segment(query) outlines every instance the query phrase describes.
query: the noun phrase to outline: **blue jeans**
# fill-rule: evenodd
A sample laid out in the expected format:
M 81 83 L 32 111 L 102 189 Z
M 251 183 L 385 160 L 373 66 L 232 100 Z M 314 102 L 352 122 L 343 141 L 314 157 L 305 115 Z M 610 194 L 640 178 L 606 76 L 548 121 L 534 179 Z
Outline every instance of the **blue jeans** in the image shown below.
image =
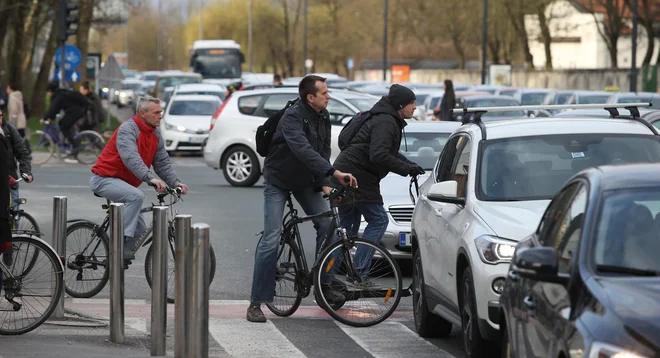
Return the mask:
M 273 302 L 276 283 L 276 269 L 279 240 L 282 229 L 282 221 L 289 192 L 278 187 L 271 185 L 264 181 L 264 233 L 256 249 L 250 304 L 250 306 Z M 323 192 L 315 192 L 311 187 L 291 192 L 302 208 L 306 215 L 313 215 L 329 210 L 329 204 L 323 197 Z M 331 217 L 322 217 L 312 221 L 317 232 L 316 241 L 316 247 L 317 253 L 330 227 Z
M 389 219 L 386 211 L 382 205 L 373 203 L 363 203 L 358 202 L 350 204 L 339 206 L 340 225 L 347 230 L 349 236 L 356 237 L 359 231 L 361 222 L 362 215 L 367 223 L 361 238 L 377 244 L 380 243 L 389 223 Z M 354 256 L 354 266 L 359 276 L 363 277 L 367 275 L 370 267 L 373 255 L 373 249 L 364 245 L 360 245 Z M 335 268 L 340 267 L 341 258 L 338 254 L 341 252 L 336 250 L 333 254 L 335 261 L 329 275 L 325 275 L 322 279 L 322 284 L 329 284 L 331 280 L 331 275 L 335 272 Z M 334 240 L 338 240 L 337 235 Z

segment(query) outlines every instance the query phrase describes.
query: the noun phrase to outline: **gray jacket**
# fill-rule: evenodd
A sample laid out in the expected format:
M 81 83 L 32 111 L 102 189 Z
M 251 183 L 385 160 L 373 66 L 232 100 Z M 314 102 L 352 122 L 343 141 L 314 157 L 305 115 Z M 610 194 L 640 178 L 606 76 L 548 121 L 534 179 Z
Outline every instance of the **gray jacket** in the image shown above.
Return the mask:
M 331 124 L 329 120 L 329 114 L 326 109 L 319 113 L 315 111 L 307 104 L 301 100 L 286 110 L 279 122 L 271 144 L 273 146 L 265 160 L 264 169 L 264 179 L 269 183 L 282 189 L 291 191 L 311 187 L 320 190 L 321 186 L 330 184 L 325 178 L 333 174 L 334 170 L 329 161 L 331 150 Z

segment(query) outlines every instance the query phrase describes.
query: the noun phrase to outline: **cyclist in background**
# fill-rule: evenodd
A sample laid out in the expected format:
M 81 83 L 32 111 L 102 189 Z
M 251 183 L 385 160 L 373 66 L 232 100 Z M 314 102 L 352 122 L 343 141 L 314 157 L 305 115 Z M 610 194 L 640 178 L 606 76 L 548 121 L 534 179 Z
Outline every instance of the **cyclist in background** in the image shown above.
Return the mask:
M 165 143 L 158 129 L 162 118 L 162 110 L 159 100 L 153 97 L 148 96 L 139 98 L 136 108 L 138 112 L 135 116 L 120 125 L 104 148 L 96 163 L 91 170 L 93 174 L 90 180 L 90 188 L 96 194 L 112 201 L 125 204 L 124 225 L 124 265 L 129 265 L 135 258 L 131 251 L 138 239 L 148 227 L 140 211 L 146 194 L 137 188 L 144 182 L 156 187 L 156 191 L 160 193 L 164 192 L 167 185 L 173 188 L 178 187 L 182 189 L 183 194 L 187 194 L 188 187 L 180 181 L 175 171 L 172 167 L 169 157 L 165 149 Z M 155 172 L 162 180 L 155 177 L 150 171 L 152 164 Z
M 31 156 L 24 144 L 24 140 L 17 130 L 4 119 L 4 114 L 0 110 L 0 124 L 1 134 L 4 136 L 6 144 L 6 160 L 9 179 L 10 195 L 10 206 L 18 211 L 20 203 L 18 200 L 19 196 L 18 184 L 16 181 L 19 177 L 18 173 L 19 169 L 26 182 L 32 182 L 33 178 L 31 172 Z M 3 261 L 7 266 L 11 266 L 13 261 L 11 247 L 3 254 Z
M 95 94 L 90 85 L 89 81 L 85 81 L 80 87 L 80 93 L 87 98 L 90 104 L 86 110 L 86 115 L 79 122 L 79 130 L 90 130 L 99 131 L 104 119 L 104 110 L 100 98 Z
M 57 81 L 51 81 L 47 87 L 47 95 L 49 96 L 51 103 L 50 107 L 43 119 L 39 120 L 43 124 L 45 121 L 54 120 L 60 111 L 64 111 L 64 115 L 59 122 L 59 128 L 64 136 L 72 146 L 72 153 L 63 160 L 67 163 L 79 163 L 77 157 L 80 145 L 80 141 L 76 136 L 73 127 L 79 119 L 85 116 L 86 110 L 89 105 L 88 101 L 83 95 L 78 92 L 64 89 L 60 89 Z

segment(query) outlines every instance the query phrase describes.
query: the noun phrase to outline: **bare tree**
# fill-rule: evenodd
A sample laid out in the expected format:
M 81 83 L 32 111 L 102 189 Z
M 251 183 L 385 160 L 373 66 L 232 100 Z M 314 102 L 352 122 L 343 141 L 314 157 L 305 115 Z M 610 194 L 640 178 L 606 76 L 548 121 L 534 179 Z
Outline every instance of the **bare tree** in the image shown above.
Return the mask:
M 89 33 L 92 25 L 93 15 L 96 0 L 80 0 L 78 14 L 79 12 L 79 23 L 77 33 L 76 43 L 82 55 L 81 62 L 81 74 L 80 83 L 84 83 L 87 79 L 86 62 L 87 62 L 89 42 Z
M 23 59 L 23 54 L 26 48 L 25 43 L 25 32 L 26 18 L 30 10 L 30 3 L 26 3 L 21 1 L 18 5 L 13 21 L 14 42 L 13 48 L 10 55 L 9 82 L 18 84 L 19 86 L 22 85 L 23 75 L 22 67 Z
M 639 22 L 645 29 L 647 36 L 648 46 L 643 61 L 643 65 L 649 65 L 651 62 L 655 48 L 655 38 L 659 35 L 658 31 L 654 28 L 660 19 L 660 3 L 656 0 L 639 0 L 638 5 L 638 16 Z M 633 0 L 625 0 L 626 4 L 632 14 Z
M 30 108 L 32 113 L 39 114 L 44 113 L 45 99 L 46 88 L 48 83 L 48 79 L 52 62 L 56 51 L 57 39 L 57 22 L 54 18 L 51 22 L 50 31 L 43 58 L 40 67 L 40 69 L 34 84 Z M 53 4 L 54 9 L 58 1 L 55 0 L 50 0 L 49 3 Z
M 534 68 L 533 59 L 528 42 L 529 38 L 527 30 L 525 27 L 525 13 L 526 15 L 525 6 L 526 0 L 505 0 L 504 4 L 511 21 L 511 23 L 517 35 L 518 39 L 522 46 L 521 49 L 523 53 L 527 67 Z
M 30 10 L 25 22 L 25 27 L 26 39 L 30 39 L 29 46 L 26 48 L 22 65 L 22 71 L 26 72 L 30 71 L 37 41 L 44 26 L 47 23 L 49 10 L 52 10 L 46 0 L 33 0 Z
M 590 0 L 586 10 L 592 14 L 596 22 L 599 35 L 602 37 L 606 44 L 610 58 L 610 63 L 612 68 L 618 67 L 617 50 L 618 41 L 621 35 L 623 29 L 625 25 L 624 18 L 627 9 L 624 4 L 624 0 Z

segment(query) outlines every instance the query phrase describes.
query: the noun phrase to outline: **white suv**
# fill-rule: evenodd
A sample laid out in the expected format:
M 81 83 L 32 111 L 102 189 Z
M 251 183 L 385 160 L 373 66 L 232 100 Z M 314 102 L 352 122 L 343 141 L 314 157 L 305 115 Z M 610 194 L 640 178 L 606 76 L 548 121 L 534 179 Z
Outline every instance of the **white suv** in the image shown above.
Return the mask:
M 298 97 L 298 88 L 286 87 L 255 90 L 244 90 L 233 93 L 230 98 L 212 117 L 210 125 L 211 130 L 208 140 L 204 145 L 203 153 L 206 164 L 215 169 L 222 169 L 226 180 L 233 186 L 252 186 L 257 182 L 261 175 L 264 159 L 256 153 L 255 134 L 258 126 L 264 123 L 267 118 L 283 108 L 287 102 Z M 377 97 L 349 91 L 329 89 L 331 98 L 327 107 L 332 125 L 331 164 L 339 153 L 337 139 L 344 123 L 357 112 L 369 110 L 378 101 Z
M 603 118 L 564 118 L 522 119 L 482 122 L 468 122 L 457 130 L 447 141 L 431 175 L 421 187 L 411 224 L 413 259 L 413 305 L 416 331 L 423 337 L 449 335 L 454 324 L 460 327 L 463 334 L 463 348 L 471 358 L 485 356 L 493 351 L 489 343 L 499 340 L 499 299 L 516 243 L 534 231 L 547 205 L 566 180 L 582 169 L 599 165 L 636 162 L 657 162 L 660 154 L 649 149 L 658 141 L 654 128 L 642 120 Z

